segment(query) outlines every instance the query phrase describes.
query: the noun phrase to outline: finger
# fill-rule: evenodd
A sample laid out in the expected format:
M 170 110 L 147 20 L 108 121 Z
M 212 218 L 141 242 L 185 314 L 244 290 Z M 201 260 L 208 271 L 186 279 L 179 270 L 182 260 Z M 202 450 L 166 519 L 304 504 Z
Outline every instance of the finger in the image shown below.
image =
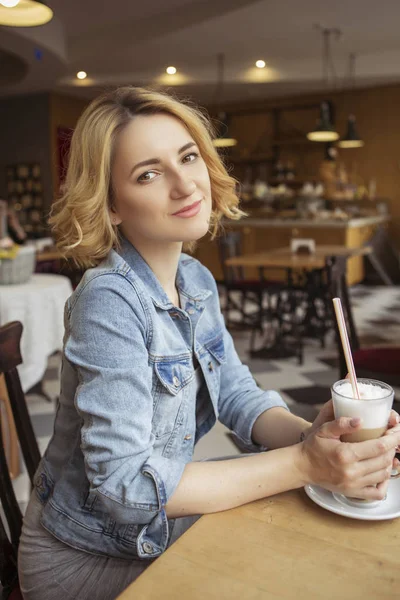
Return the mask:
M 358 464 L 359 471 L 361 476 L 367 476 L 383 469 L 387 469 L 391 472 L 393 465 L 393 450 L 375 458 L 360 461 Z
M 400 432 L 400 424 L 397 424 L 391 427 L 386 431 L 384 435 L 392 435 L 392 434 Z
M 381 438 L 350 444 L 352 450 L 356 459 L 359 460 L 364 460 L 378 457 L 387 453 L 388 452 L 395 452 L 396 447 L 400 441 L 400 433 L 396 433 L 392 435 L 385 435 Z
M 323 422 L 327 421 L 331 421 L 335 419 L 334 413 L 333 402 L 331 398 L 330 400 L 323 405 L 320 411 L 318 416 Z
M 388 422 L 389 427 L 395 427 L 400 421 L 400 417 L 398 413 L 396 411 L 392 410 L 391 411 L 389 419 L 389 424 Z
M 386 496 L 389 480 L 387 480 L 375 486 L 376 485 L 366 486 L 356 490 L 351 490 L 351 497 L 356 498 L 373 501 L 376 500 L 383 500 Z M 349 496 L 348 492 L 346 495 Z
M 385 468 L 378 471 L 371 473 L 364 477 L 360 480 L 360 484 L 364 487 L 378 484 L 390 479 L 391 474 L 392 470 L 391 468 Z
M 343 435 L 353 433 L 361 428 L 361 424 L 362 422 L 360 418 L 356 418 L 340 417 L 340 418 L 330 422 L 326 423 L 318 430 L 318 434 L 320 437 L 338 439 Z

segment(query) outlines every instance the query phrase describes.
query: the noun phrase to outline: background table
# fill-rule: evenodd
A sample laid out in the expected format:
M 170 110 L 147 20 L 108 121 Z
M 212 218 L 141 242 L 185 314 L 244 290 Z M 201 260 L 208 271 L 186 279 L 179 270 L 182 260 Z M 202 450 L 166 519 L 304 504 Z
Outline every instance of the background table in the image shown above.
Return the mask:
M 72 288 L 69 278 L 60 275 L 44 274 L 34 274 L 27 283 L 15 285 L 0 285 L 0 326 L 15 320 L 22 322 L 24 328 L 21 343 L 21 351 L 23 364 L 18 368 L 22 387 L 25 392 L 41 380 L 46 370 L 48 357 L 56 351 L 61 350 L 64 331 L 63 319 L 65 302 L 72 292 Z
M 274 267 L 293 270 L 298 269 L 307 270 L 320 269 L 325 267 L 329 259 L 336 257 L 343 257 L 347 258 L 369 254 L 372 248 L 366 246 L 359 248 L 348 248 L 338 245 L 320 245 L 315 247 L 315 252 L 308 254 L 296 254 L 291 251 L 290 247 L 286 247 L 266 252 L 262 252 L 233 257 L 226 260 L 227 266 L 253 267 L 262 268 Z
M 189 600 L 273 600 L 334 600 L 393 600 L 400 597 L 399 553 L 400 549 L 400 519 L 389 521 L 359 521 L 338 516 L 315 505 L 301 489 L 284 493 L 225 512 L 204 516 L 158 559 L 120 596 L 118 600 L 175 600 L 180 597 Z
M 46 369 L 49 356 L 55 352 L 62 349 L 64 330 L 63 319 L 65 302 L 72 292 L 72 288 L 69 278 L 60 275 L 34 274 L 29 281 L 23 284 L 9 285 L 0 285 L 0 326 L 12 321 L 20 321 L 24 327 L 21 342 L 21 351 L 23 362 L 18 368 L 22 386 L 24 393 L 41 381 Z M 2 412 L 2 428 L 10 472 L 14 478 L 19 474 L 19 456 L 18 441 L 3 377 L 0 374 L 0 408 Z

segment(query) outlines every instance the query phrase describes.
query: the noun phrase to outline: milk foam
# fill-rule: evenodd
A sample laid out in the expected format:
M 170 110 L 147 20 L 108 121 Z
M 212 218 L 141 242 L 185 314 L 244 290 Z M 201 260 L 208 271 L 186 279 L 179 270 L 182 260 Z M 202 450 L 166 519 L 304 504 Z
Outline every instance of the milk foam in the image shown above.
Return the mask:
M 358 387 L 361 399 L 369 400 L 382 398 L 388 395 L 388 390 L 377 385 L 368 384 L 359 382 Z M 338 393 L 349 398 L 354 398 L 352 387 L 350 382 L 346 382 L 335 388 Z
M 354 401 L 352 387 L 350 382 L 335 386 L 335 391 L 343 397 L 338 397 L 335 393 L 335 417 L 362 417 L 362 428 L 373 428 L 386 427 L 389 417 L 390 410 L 393 399 L 380 402 L 376 401 L 388 396 L 388 390 L 377 385 L 367 384 L 359 382 L 358 384 L 361 400 L 366 402 Z M 370 403 L 370 400 L 375 401 Z

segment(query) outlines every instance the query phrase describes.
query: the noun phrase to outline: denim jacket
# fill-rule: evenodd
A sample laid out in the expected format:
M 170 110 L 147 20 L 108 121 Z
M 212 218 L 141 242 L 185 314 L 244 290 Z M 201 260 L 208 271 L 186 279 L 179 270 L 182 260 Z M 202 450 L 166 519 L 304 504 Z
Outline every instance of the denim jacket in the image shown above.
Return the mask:
M 216 284 L 210 272 L 195 259 L 185 254 L 181 254 L 176 281 L 182 308 L 172 305 L 151 269 L 131 244 L 124 240 L 120 252 L 112 251 L 100 265 L 87 271 L 79 285 L 67 302 L 65 312 L 65 332 L 60 395 L 52 438 L 36 474 L 35 487 L 43 506 L 41 523 L 51 534 L 71 546 L 88 552 L 120 558 L 151 559 L 161 554 L 169 544 L 172 521 L 167 518 L 165 506 L 179 483 L 186 465 L 191 461 L 195 443 L 212 428 L 217 418 L 238 436 L 243 443 L 254 450 L 251 437 L 254 422 L 263 411 L 276 406 L 287 407 L 278 393 L 259 389 L 249 371 L 239 360 L 221 315 Z M 205 381 L 197 398 L 193 357 L 197 359 Z

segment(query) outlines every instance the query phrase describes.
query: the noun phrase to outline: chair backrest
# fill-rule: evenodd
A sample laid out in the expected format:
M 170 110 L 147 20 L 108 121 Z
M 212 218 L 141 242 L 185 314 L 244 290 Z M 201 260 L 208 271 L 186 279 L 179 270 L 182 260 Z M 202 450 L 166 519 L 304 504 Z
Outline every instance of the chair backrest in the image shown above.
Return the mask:
M 20 343 L 23 327 L 20 322 L 16 321 L 0 327 L 0 373 L 4 373 L 5 381 L 16 429 L 25 464 L 31 481 L 32 482 L 40 460 L 40 453 L 26 404 L 17 369 L 17 366 L 22 363 L 22 359 L 20 351 Z
M 346 273 L 347 259 L 343 257 L 337 257 L 330 269 L 330 294 L 331 298 L 337 297 L 341 299 L 342 307 L 351 348 L 353 352 L 359 349 L 360 345 L 349 297 L 346 279 Z M 332 306 L 332 317 L 335 325 L 336 337 L 339 359 L 339 374 L 342 379 L 347 375 L 347 368 L 343 349 L 335 315 Z
M 5 592 L 11 591 L 17 584 L 18 579 L 17 560 L 18 545 L 21 532 L 22 522 L 22 515 L 16 499 L 9 473 L 3 444 L 2 429 L 0 425 L 0 499 L 6 522 L 4 522 L 0 513 L 0 580 Z
M 227 266 L 225 262 L 228 258 L 232 258 L 242 254 L 242 235 L 240 231 L 228 231 L 217 239 L 221 264 L 224 277 L 224 282 L 228 284 L 237 281 L 244 280 L 243 267 L 235 267 Z
M 383 226 L 378 227 L 373 236 L 366 244 L 372 247 L 372 253 L 366 255 L 365 260 L 367 264 L 367 278 L 368 276 L 368 262 L 379 277 L 379 283 L 382 282 L 387 285 L 400 284 L 400 253 L 394 246 L 387 232 Z

